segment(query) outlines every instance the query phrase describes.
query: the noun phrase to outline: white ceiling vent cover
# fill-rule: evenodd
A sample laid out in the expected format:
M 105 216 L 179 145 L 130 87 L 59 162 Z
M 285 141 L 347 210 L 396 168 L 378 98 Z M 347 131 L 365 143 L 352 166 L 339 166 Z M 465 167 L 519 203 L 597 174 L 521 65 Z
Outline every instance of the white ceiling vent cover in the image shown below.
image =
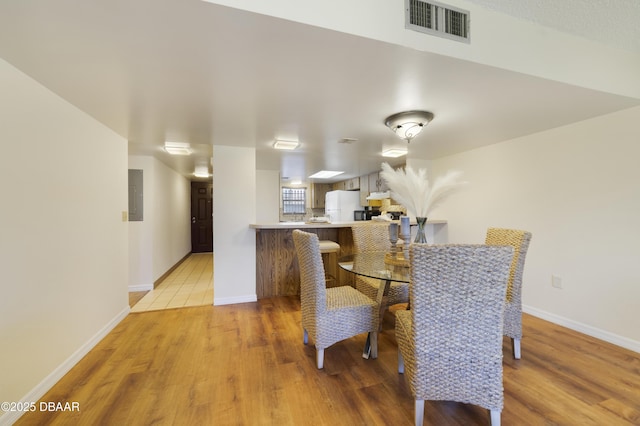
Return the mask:
M 469 28 L 470 12 L 439 3 L 435 2 L 427 2 L 419 0 L 405 0 L 405 28 L 412 30 L 442 37 L 450 39 L 470 43 Z

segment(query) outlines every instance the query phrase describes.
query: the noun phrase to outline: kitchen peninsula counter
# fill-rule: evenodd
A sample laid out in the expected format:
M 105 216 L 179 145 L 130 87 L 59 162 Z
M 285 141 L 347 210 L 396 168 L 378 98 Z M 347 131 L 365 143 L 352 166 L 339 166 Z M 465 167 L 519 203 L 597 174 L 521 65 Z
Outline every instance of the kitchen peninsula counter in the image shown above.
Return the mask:
M 352 225 L 363 222 L 336 222 L 332 223 L 320 222 L 276 222 L 278 223 L 258 224 L 252 224 L 248 226 L 253 229 L 303 229 L 326 228 L 351 228 Z
M 361 224 L 369 222 L 374 223 L 399 223 L 399 219 L 391 222 L 371 220 L 373 221 L 360 221 L 338 222 L 333 222 L 329 223 L 323 222 L 280 222 L 261 224 L 249 224 L 250 228 L 259 230 L 264 229 L 298 229 L 331 228 L 350 228 L 356 224 Z M 426 225 L 443 225 L 448 222 L 445 220 L 428 220 Z M 412 221 L 411 224 L 416 225 L 416 221 Z
M 288 295 L 298 295 L 300 291 L 300 280 L 299 269 L 292 234 L 293 229 L 298 229 L 317 234 L 320 240 L 332 240 L 340 245 L 340 257 L 354 253 L 354 248 L 351 227 L 357 224 L 364 224 L 363 220 L 353 222 L 316 223 L 302 222 L 284 222 L 257 224 L 250 224 L 249 227 L 256 230 L 256 293 L 258 298 Z M 353 275 L 339 268 L 337 280 L 340 285 L 353 285 Z M 437 225 L 433 228 L 444 228 L 447 222 L 443 220 L 429 220 L 426 225 Z M 434 229 L 432 233 L 427 234 L 434 235 L 438 229 Z M 440 242 L 437 238 L 428 242 Z

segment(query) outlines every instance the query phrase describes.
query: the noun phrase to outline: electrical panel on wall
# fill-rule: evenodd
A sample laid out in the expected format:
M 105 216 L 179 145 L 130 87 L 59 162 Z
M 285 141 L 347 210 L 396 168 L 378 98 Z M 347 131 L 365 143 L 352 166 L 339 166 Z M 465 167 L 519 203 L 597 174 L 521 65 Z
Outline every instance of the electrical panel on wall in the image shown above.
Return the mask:
M 128 169 L 128 206 L 129 210 L 128 213 L 129 221 L 143 221 L 143 170 L 133 169 Z

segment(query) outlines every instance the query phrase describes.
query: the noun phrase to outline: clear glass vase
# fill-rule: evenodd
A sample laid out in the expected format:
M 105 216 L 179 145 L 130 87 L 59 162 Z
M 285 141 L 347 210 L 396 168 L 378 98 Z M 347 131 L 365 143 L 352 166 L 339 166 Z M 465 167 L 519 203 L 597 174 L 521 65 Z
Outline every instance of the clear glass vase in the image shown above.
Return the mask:
M 427 217 L 416 217 L 417 224 L 418 226 L 414 243 L 427 243 L 427 241 L 425 233 L 425 226 L 427 221 Z

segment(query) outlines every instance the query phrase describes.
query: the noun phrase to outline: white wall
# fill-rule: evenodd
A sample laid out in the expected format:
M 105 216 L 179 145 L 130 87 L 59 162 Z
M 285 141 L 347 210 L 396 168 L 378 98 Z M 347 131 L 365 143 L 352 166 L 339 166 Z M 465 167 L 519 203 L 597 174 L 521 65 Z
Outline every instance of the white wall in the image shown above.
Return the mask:
M 533 235 L 524 271 L 523 302 L 529 312 L 640 352 L 640 271 L 636 265 L 640 256 L 638 219 L 640 215 L 640 169 L 637 164 L 640 157 L 640 107 L 623 111 L 434 161 L 432 173 L 436 176 L 450 169 L 462 170 L 470 184 L 435 211 L 434 217 L 447 218 L 450 243 L 482 242 L 487 228 L 491 226 L 518 228 L 531 231 Z M 551 274 L 561 277 L 563 288 L 559 290 L 551 286 Z
M 214 145 L 213 150 L 213 224 L 215 237 L 214 242 L 214 305 L 218 305 L 256 301 L 256 243 L 255 231 L 249 228 L 249 224 L 256 222 L 256 156 L 254 148 L 242 148 Z
M 190 181 L 185 178 L 159 161 L 155 160 L 153 170 L 152 184 L 153 200 L 151 210 L 144 213 L 151 219 L 153 228 L 153 267 L 154 281 L 160 277 L 191 251 Z
M 256 223 L 276 223 L 279 221 L 280 201 L 281 194 L 280 187 L 280 174 L 278 170 L 256 170 L 256 217 L 255 219 Z
M 128 211 L 127 184 L 127 141 L 42 86 L 0 58 L 0 143 L 2 147 L 0 158 L 0 192 L 2 199 L 0 214 L 0 269 L 2 273 L 0 286 L 0 401 L 36 400 L 99 340 L 128 313 L 127 282 L 127 223 L 122 221 L 122 212 Z M 10 422 L 14 412 L 0 416 L 0 424 Z
M 129 157 L 129 169 L 143 169 L 143 197 L 144 221 L 129 222 L 129 291 L 149 290 L 153 288 L 153 283 L 191 251 L 190 198 L 190 181 L 151 156 L 133 156 Z

